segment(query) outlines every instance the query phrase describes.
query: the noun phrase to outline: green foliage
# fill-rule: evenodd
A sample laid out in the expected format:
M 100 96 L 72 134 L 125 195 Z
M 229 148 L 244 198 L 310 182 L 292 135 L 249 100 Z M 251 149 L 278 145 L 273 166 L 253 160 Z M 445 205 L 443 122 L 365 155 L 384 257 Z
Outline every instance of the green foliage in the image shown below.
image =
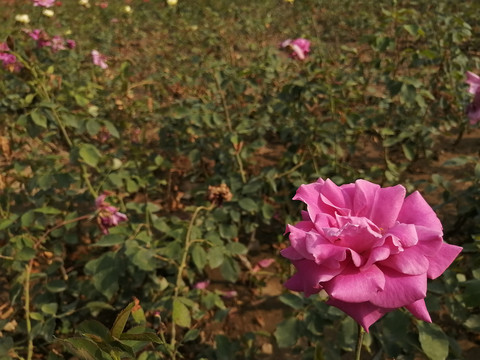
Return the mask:
M 290 200 L 298 185 L 327 176 L 340 183 L 362 178 L 385 184 L 401 183 L 440 195 L 436 208 L 448 218 L 444 229 L 449 239 L 466 248 L 457 266 L 429 287 L 428 305 L 437 326 L 415 322 L 403 311 L 392 312 L 374 326 L 363 347 L 374 357 L 414 358 L 415 354 L 433 359 L 462 358 L 456 339 L 475 338 L 480 330 L 479 308 L 480 274 L 478 222 L 480 169 L 477 154 L 448 159 L 441 172 L 419 183 L 412 173 L 418 167 L 431 166 L 446 143 L 460 142 L 467 126 L 463 110 L 470 99 L 464 83 L 464 71 L 478 69 L 478 4 L 470 1 L 296 1 L 292 4 L 278 0 L 232 2 L 221 0 L 179 1 L 175 7 L 156 1 L 131 2 L 132 13 L 126 12 L 124 2 L 109 2 L 106 8 L 92 1 L 88 7 L 71 0 L 51 8 L 56 14 L 50 19 L 29 2 L 2 2 L 0 42 L 6 41 L 22 66 L 18 73 L 0 66 L 0 290 L 0 298 L 6 305 L 0 308 L 0 359 L 39 357 L 54 360 L 64 349 L 86 359 L 137 358 L 141 360 L 181 358 L 248 359 L 268 357 L 270 347 L 295 358 L 340 359 L 354 348 L 356 325 L 318 295 L 310 298 L 288 292 L 261 295 L 271 277 L 282 282 L 290 272 L 278 256 L 285 224 L 299 221 L 299 206 Z M 265 302 L 273 301 L 283 312 L 272 325 L 257 317 L 255 331 L 233 336 L 225 330 L 245 306 Z M 105 234 L 96 224 L 104 216 L 94 203 L 99 194 L 107 194 L 110 205 L 129 218 Z M 306 61 L 296 61 L 278 49 L 280 41 L 300 36 L 312 40 L 312 50 Z M 77 48 L 54 51 L 50 46 L 40 47 L 27 31 L 39 28 L 48 34 L 76 40 Z M 254 270 L 259 254 L 278 259 L 273 269 Z M 96 49 L 107 56 L 108 70 L 93 65 L 90 51 Z M 211 186 L 226 185 L 233 196 L 212 197 Z M 15 13 L 30 14 L 30 24 L 15 23 Z M 195 285 L 210 278 L 211 282 L 204 290 Z M 141 300 L 142 309 L 130 302 L 133 296 Z M 453 170 L 462 175 L 453 180 L 448 174 Z

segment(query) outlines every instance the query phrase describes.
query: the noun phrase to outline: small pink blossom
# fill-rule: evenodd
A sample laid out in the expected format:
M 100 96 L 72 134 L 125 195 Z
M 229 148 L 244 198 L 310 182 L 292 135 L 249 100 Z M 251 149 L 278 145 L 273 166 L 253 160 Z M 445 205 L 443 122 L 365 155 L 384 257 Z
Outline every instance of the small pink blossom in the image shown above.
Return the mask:
M 15 55 L 8 53 L 9 49 L 8 45 L 6 43 L 0 42 L 0 61 L 2 62 L 2 66 L 7 70 L 11 72 L 19 72 L 22 67 L 21 63 L 20 63 Z
M 330 180 L 320 179 L 314 183 L 300 186 L 294 198 L 307 204 L 307 210 L 302 213 L 303 220 L 295 225 L 287 225 L 286 231 L 289 235 L 290 245 L 280 253 L 292 262 L 297 271 L 284 285 L 291 290 L 304 292 L 306 297 L 324 290 L 330 296 L 327 303 L 340 309 L 352 317 L 366 330 L 384 315 L 398 308 L 404 307 L 420 320 L 432 322 L 424 301 L 427 291 L 427 279 L 434 279 L 440 276 L 461 252 L 462 248 L 444 242 L 441 222 L 433 210 L 417 191 L 406 197 L 406 189 L 400 185 L 384 188 L 364 180 L 358 180 L 354 183 L 337 186 Z
M 280 46 L 283 48 L 292 50 L 293 51 L 290 56 L 293 58 L 297 58 L 301 60 L 305 60 L 306 56 L 310 51 L 310 41 L 306 39 L 302 38 L 298 38 L 293 40 L 292 39 L 288 39 L 282 42 Z
M 109 228 L 117 226 L 121 222 L 129 220 L 126 215 L 118 211 L 118 209 L 105 201 L 107 195 L 106 193 L 97 197 L 95 201 L 96 208 L 98 213 L 98 223 L 101 230 L 104 234 L 109 234 Z
M 53 52 L 57 52 L 57 51 L 66 49 L 65 42 L 65 40 L 60 36 L 53 36 L 51 40 L 51 48 Z
M 466 109 L 466 113 L 470 120 L 470 124 L 473 125 L 480 121 L 480 77 L 472 72 L 466 72 L 466 82 L 469 86 L 468 92 L 474 95 L 473 101 L 468 105 Z
M 40 29 L 35 29 L 28 33 L 29 36 L 37 42 L 37 46 L 40 48 L 44 47 L 48 47 L 52 44 L 48 35 L 46 32 Z
M 194 289 L 198 289 L 203 290 L 207 288 L 209 286 L 210 282 L 209 280 L 204 280 L 206 281 L 197 282 L 197 283 L 193 285 Z
M 36 6 L 46 7 L 48 8 L 54 5 L 55 5 L 55 0 L 33 0 L 33 5 Z
M 107 69 L 108 67 L 108 65 L 106 63 L 107 57 L 96 50 L 92 50 L 91 53 L 94 65 L 101 67 L 103 69 Z

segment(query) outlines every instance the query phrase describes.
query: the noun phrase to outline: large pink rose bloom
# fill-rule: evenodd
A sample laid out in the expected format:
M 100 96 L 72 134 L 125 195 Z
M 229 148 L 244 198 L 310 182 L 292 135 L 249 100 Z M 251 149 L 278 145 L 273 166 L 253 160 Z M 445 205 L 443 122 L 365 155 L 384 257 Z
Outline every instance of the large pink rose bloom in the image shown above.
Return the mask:
M 405 188 L 400 185 L 384 188 L 364 180 L 358 180 L 354 183 L 338 186 L 330 180 L 320 179 L 315 183 L 300 186 L 294 198 L 307 203 L 307 210 L 302 213 L 303 220 L 295 225 L 286 225 L 291 245 L 280 253 L 291 261 L 298 271 L 284 285 L 291 290 L 304 292 L 306 297 L 324 290 L 329 296 L 328 304 L 335 306 L 351 316 L 368 332 L 370 326 L 388 312 L 403 306 L 419 319 L 431 322 L 424 300 L 427 290 L 427 278 L 434 279 L 441 275 L 461 251 L 461 247 L 447 244 L 443 240 L 442 226 L 436 214 L 419 193 L 415 192 L 407 197 Z

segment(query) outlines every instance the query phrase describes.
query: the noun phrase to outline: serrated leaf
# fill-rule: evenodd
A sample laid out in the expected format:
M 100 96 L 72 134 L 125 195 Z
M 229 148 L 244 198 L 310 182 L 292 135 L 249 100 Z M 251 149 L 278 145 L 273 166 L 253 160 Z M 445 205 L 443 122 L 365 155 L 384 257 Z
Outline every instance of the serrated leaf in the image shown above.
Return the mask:
M 197 244 L 195 244 L 192 248 L 192 260 L 196 267 L 199 271 L 203 271 L 203 270 L 207 263 L 207 254 L 206 252 L 201 245 Z
M 110 331 L 111 335 L 115 338 L 120 338 L 120 337 L 123 332 L 124 328 L 132 310 L 135 305 L 135 301 L 133 301 L 127 305 L 117 316 L 115 321 Z
M 447 337 L 440 327 L 438 325 L 431 323 L 421 322 L 417 322 L 417 327 L 419 331 L 419 339 L 422 349 L 427 356 L 432 360 L 444 360 L 447 358 L 449 351 L 449 342 Z
M 258 211 L 258 207 L 256 202 L 253 199 L 249 198 L 241 198 L 239 202 L 239 206 L 244 210 L 250 212 L 254 212 Z
M 90 144 L 82 144 L 80 147 L 79 154 L 83 161 L 87 164 L 93 167 L 96 167 L 101 158 L 101 154 L 97 148 L 94 145 Z
M 277 343 L 280 348 L 284 348 L 291 347 L 295 345 L 298 339 L 298 335 L 299 321 L 298 319 L 292 317 L 285 320 L 280 323 L 277 327 L 274 333 Z
M 37 125 L 44 128 L 47 128 L 47 119 L 45 115 L 36 110 L 35 110 L 30 113 L 30 116 L 33 122 Z
M 182 327 L 190 327 L 191 323 L 191 317 L 190 312 L 186 305 L 181 301 L 178 299 L 174 299 L 173 304 L 173 313 L 172 315 L 174 320 L 176 324 Z
M 153 333 L 145 332 L 146 333 L 135 334 L 129 333 L 125 333 L 121 334 L 120 339 L 121 340 L 142 341 L 154 343 L 159 344 L 163 344 L 163 341 L 157 335 Z

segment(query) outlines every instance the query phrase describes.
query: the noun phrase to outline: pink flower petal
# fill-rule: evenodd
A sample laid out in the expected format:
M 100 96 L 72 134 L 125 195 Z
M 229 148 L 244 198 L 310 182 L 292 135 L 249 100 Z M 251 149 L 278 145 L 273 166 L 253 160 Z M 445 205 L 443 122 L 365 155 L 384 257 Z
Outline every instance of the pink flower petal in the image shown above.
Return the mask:
M 442 233 L 442 226 L 437 216 L 433 210 L 424 199 L 418 191 L 416 191 L 408 196 L 405 200 L 398 216 L 397 220 L 401 223 L 413 224 L 420 225 L 424 226 L 432 230 L 435 230 Z
M 367 333 L 369 332 L 369 327 L 377 321 L 387 313 L 395 309 L 393 308 L 381 308 L 377 306 L 373 305 L 368 302 L 358 303 L 354 303 L 344 302 L 336 299 L 330 298 L 327 302 L 327 304 L 337 307 L 351 317 L 364 328 Z
M 438 252 L 433 256 L 427 256 L 430 265 L 427 274 L 428 278 L 434 279 L 440 276 L 450 265 L 460 253 L 463 249 L 462 247 L 449 244 L 443 242 L 442 245 Z
M 373 265 L 366 270 L 360 270 L 354 267 L 348 267 L 340 274 L 328 282 L 324 284 L 324 288 L 331 298 L 346 302 L 355 303 L 359 303 L 368 301 L 378 292 L 383 290 L 385 286 L 385 278 L 382 272 L 377 266 Z
M 405 308 L 409 311 L 417 318 L 424 321 L 428 322 L 432 322 L 424 301 L 425 300 L 421 299 L 409 305 L 405 306 Z
M 381 267 L 385 278 L 385 286 L 383 290 L 378 292 L 370 298 L 370 302 L 374 305 L 386 308 L 399 308 L 410 304 L 418 300 L 425 298 L 427 289 L 427 278 L 426 274 L 412 275 L 407 276 L 404 274 L 397 272 L 386 267 Z

